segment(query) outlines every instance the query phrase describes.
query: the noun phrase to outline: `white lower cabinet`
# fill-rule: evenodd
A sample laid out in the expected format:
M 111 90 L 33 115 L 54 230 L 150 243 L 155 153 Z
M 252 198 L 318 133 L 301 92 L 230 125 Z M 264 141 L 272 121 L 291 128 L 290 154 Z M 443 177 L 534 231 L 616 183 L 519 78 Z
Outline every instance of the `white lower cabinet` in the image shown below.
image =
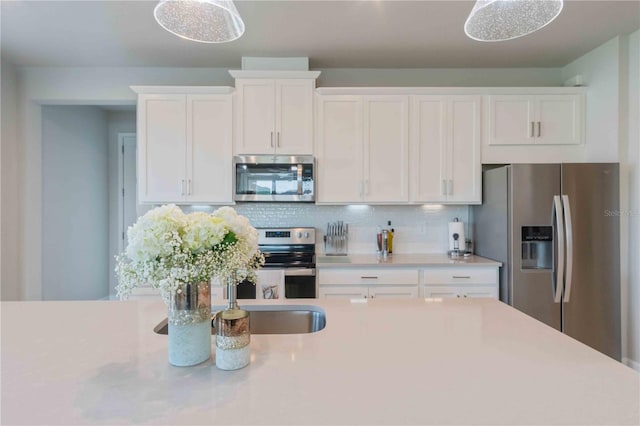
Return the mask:
M 358 298 L 368 299 L 381 298 L 418 298 L 419 273 L 418 269 L 400 268 L 359 268 L 355 269 L 337 268 L 323 268 L 318 270 L 318 294 L 320 299 L 343 298 L 353 299 Z
M 436 267 L 426 268 L 422 270 L 422 278 L 421 283 L 422 297 L 429 298 L 463 298 L 486 297 L 495 299 L 499 298 L 499 266 L 473 267 L 468 267 Z

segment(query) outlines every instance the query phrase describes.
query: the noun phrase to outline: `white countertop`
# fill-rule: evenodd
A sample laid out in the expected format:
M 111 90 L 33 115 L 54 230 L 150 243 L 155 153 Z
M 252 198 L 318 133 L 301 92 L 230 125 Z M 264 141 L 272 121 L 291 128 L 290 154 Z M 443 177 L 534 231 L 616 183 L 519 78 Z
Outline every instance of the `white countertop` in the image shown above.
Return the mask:
M 328 256 L 320 254 L 316 256 L 316 268 L 331 267 L 350 267 L 391 266 L 419 267 L 428 266 L 485 266 L 498 267 L 502 265 L 500 262 L 474 255 L 466 258 L 451 258 L 446 254 L 391 254 L 387 259 L 383 259 L 373 254 L 351 254 L 347 256 Z
M 640 376 L 629 368 L 499 302 L 487 299 L 443 300 L 372 300 L 352 305 L 348 300 L 301 300 L 296 303 L 320 305 L 326 312 L 327 328 L 315 334 L 251 336 L 252 363 L 244 369 L 230 372 L 216 369 L 212 360 L 191 368 L 171 367 L 167 360 L 167 336 L 153 334 L 152 327 L 166 316 L 163 302 L 138 301 L 58 302 L 2 302 L 2 424 L 287 424 L 536 424 L 541 425 L 634 424 L 640 423 Z

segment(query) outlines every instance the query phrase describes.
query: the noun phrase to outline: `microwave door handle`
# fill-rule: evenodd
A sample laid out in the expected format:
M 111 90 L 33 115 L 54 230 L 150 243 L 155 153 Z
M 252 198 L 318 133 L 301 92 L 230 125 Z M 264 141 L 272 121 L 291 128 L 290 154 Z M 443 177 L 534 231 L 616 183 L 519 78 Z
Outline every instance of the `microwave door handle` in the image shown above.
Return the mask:
M 297 167 L 297 193 L 300 197 L 301 196 L 303 195 L 302 182 L 303 172 L 303 168 L 302 164 L 298 164 Z
M 563 219 L 564 221 L 563 209 L 560 196 L 554 196 L 552 208 L 552 223 L 556 222 L 556 229 L 555 236 L 557 240 L 558 253 L 557 268 L 554 266 L 554 272 L 552 275 L 553 291 L 554 303 L 562 303 L 562 296 L 564 276 L 565 256 L 564 237 L 565 233 Z

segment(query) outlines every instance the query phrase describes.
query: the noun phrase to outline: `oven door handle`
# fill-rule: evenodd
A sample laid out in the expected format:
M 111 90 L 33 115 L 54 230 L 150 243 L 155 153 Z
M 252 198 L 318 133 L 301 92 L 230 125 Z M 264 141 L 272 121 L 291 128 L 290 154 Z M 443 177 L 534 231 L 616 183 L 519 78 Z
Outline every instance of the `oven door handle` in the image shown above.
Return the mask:
M 315 268 L 288 268 L 284 269 L 284 276 L 315 276 L 316 272 Z

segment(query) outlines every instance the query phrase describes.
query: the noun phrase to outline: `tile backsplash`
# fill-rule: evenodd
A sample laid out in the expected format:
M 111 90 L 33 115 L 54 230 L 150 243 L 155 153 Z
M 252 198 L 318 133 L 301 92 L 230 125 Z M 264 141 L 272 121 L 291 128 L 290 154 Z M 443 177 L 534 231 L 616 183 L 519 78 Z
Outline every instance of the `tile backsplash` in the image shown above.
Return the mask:
M 468 226 L 469 214 L 469 206 L 426 205 L 406 206 L 363 205 L 329 206 L 299 203 L 242 203 L 234 206 L 237 212 L 249 218 L 254 227 L 292 227 L 299 226 L 314 227 L 318 230 L 317 239 L 317 253 L 324 252 L 323 237 L 328 223 L 340 220 L 349 225 L 349 253 L 376 253 L 375 234 L 378 226 L 385 226 L 390 219 L 394 230 L 394 253 L 445 253 L 448 249 L 447 237 L 448 223 L 457 217 L 465 223 L 467 235 L 471 234 Z M 211 211 L 216 208 L 192 208 L 184 205 L 184 211 L 200 210 Z

